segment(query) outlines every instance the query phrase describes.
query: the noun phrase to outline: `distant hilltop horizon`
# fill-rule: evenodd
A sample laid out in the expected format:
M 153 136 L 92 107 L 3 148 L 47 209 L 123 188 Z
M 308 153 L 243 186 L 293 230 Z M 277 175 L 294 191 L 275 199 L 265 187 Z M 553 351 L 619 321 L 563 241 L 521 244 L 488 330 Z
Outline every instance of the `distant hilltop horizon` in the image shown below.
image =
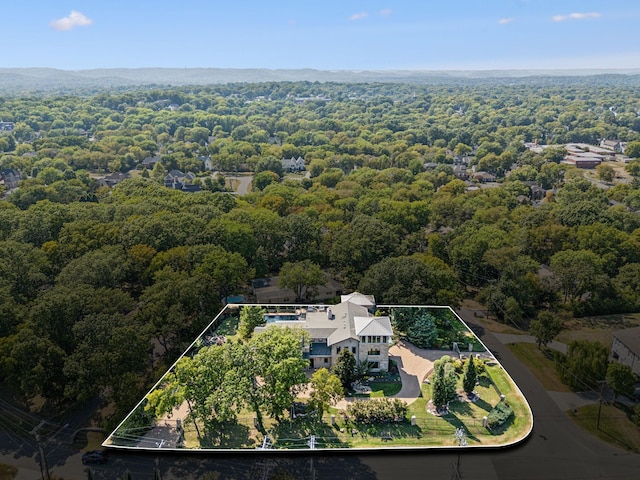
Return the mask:
M 60 92 L 78 90 L 94 91 L 105 88 L 130 88 L 138 86 L 156 86 L 161 87 L 234 83 L 294 82 L 300 81 L 350 83 L 399 83 L 428 84 L 490 82 L 501 83 L 532 83 L 543 79 L 547 82 L 563 78 L 583 82 L 587 79 L 600 83 L 613 81 L 633 85 L 640 85 L 640 69 L 606 69 L 602 68 L 580 69 L 538 69 L 398 70 L 322 70 L 310 68 L 293 69 L 243 68 L 169 68 L 165 67 L 123 68 L 108 68 L 77 70 L 67 70 L 43 67 L 26 68 L 0 68 L 0 93 Z

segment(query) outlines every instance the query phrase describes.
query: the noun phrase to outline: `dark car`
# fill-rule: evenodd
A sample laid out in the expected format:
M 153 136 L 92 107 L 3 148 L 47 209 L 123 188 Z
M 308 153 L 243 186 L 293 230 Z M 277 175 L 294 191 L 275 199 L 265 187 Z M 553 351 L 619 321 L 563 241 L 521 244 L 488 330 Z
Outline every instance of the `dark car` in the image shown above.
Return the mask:
M 86 465 L 87 464 L 104 464 L 108 459 L 108 453 L 104 451 L 98 450 L 95 450 L 86 452 L 82 455 L 82 463 Z

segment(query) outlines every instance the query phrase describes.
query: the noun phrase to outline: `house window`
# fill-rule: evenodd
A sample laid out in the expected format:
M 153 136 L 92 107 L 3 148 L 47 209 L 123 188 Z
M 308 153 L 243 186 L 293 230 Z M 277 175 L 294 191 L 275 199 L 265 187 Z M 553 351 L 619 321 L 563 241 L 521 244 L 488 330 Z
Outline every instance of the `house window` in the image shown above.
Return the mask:
M 375 361 L 377 362 L 368 362 L 368 367 L 371 369 L 379 369 L 379 362 Z
M 614 358 L 612 359 L 618 360 L 619 358 L 619 354 L 617 352 L 613 352 L 612 357 Z
M 352 347 L 352 353 L 355 354 L 356 354 L 356 347 Z
M 375 356 L 380 355 L 380 349 L 374 348 L 375 349 L 371 349 L 368 351 L 368 355 L 370 355 Z
M 339 354 L 341 350 L 341 347 L 336 347 L 336 353 Z
M 324 361 L 325 364 L 328 363 L 328 357 L 327 359 L 325 356 Z
M 388 341 L 388 337 L 387 336 L 383 336 L 382 338 L 382 342 L 385 343 L 389 342 Z

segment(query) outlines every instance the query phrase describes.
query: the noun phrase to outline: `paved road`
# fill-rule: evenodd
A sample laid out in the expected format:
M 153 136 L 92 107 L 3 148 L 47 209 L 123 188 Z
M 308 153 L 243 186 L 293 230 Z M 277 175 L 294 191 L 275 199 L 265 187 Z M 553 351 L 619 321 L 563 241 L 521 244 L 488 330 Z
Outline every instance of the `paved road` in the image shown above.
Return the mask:
M 240 176 L 229 175 L 225 179 L 234 181 L 236 186 L 235 191 L 238 195 L 242 196 L 246 195 L 250 192 L 249 188 L 253 179 L 253 175 L 238 175 Z

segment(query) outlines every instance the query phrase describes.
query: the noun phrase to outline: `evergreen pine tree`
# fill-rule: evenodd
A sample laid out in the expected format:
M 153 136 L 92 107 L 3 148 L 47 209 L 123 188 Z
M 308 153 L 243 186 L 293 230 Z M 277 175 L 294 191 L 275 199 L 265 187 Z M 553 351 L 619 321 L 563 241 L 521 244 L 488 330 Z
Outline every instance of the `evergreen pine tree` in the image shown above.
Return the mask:
M 472 393 L 475 388 L 476 383 L 477 379 L 477 371 L 474 359 L 471 356 L 467 361 L 465 365 L 464 375 L 463 380 L 463 387 L 465 392 L 469 395 Z

